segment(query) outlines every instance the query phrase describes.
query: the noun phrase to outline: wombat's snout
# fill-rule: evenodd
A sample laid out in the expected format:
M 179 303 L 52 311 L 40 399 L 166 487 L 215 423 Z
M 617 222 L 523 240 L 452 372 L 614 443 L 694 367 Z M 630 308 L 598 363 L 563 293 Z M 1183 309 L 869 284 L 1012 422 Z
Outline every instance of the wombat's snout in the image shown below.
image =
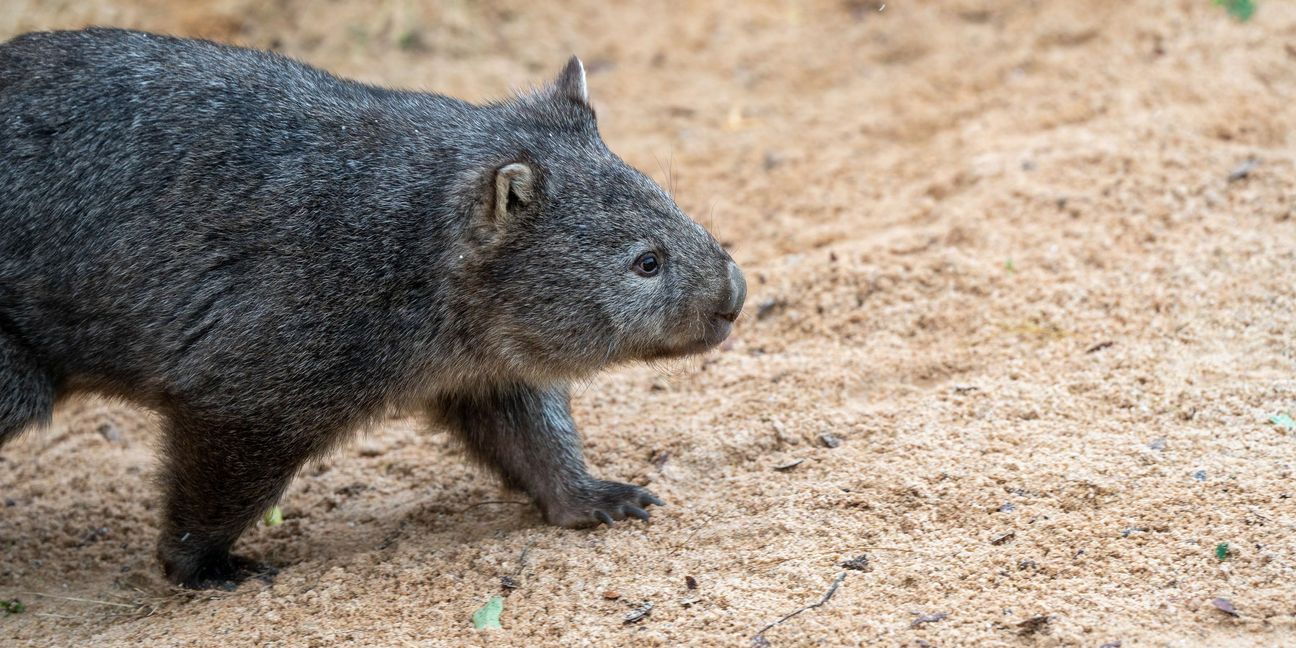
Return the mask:
M 746 293 L 746 284 L 744 276 L 736 263 L 730 261 L 728 265 L 729 283 L 727 298 L 721 305 L 716 315 L 721 318 L 731 322 L 736 320 L 744 305 Z
M 739 315 L 744 304 L 746 293 L 746 283 L 742 272 L 734 262 L 728 261 L 728 274 L 727 285 L 716 305 L 710 319 L 705 344 L 708 348 L 717 345 L 727 338 L 731 331 L 733 323 Z

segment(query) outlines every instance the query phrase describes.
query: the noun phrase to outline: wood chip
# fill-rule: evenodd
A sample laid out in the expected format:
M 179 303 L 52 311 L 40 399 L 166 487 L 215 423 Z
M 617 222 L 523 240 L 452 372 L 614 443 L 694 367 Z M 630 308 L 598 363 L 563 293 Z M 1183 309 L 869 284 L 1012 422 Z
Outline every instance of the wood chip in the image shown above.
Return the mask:
M 949 617 L 947 612 L 939 612 L 938 613 L 922 615 L 920 616 L 911 623 L 911 627 L 917 627 L 923 624 L 936 623 L 944 620 Z
M 1239 614 L 1234 606 L 1229 599 L 1221 598 L 1215 598 L 1210 602 L 1219 610 L 1234 617 L 1238 617 Z
M 637 623 L 643 620 L 649 616 L 653 607 L 653 603 L 645 601 L 643 604 L 625 615 L 622 623 L 626 625 Z
M 1022 636 L 1028 636 L 1044 630 L 1052 620 L 1052 617 L 1047 615 L 1039 615 L 1027 619 L 1017 624 L 1018 630 L 1018 634 Z
M 800 459 L 796 459 L 788 463 L 780 465 L 774 467 L 774 470 L 782 472 L 790 471 L 798 466 L 806 460 L 802 458 Z

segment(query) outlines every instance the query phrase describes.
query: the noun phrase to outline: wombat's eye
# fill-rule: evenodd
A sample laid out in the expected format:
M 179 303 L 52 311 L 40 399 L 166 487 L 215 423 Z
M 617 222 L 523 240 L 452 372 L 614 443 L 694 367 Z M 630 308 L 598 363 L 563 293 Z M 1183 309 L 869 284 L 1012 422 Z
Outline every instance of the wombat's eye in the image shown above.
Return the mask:
M 645 277 L 652 277 L 657 275 L 660 271 L 661 265 L 655 252 L 648 252 L 639 256 L 636 260 L 633 267 L 636 273 Z

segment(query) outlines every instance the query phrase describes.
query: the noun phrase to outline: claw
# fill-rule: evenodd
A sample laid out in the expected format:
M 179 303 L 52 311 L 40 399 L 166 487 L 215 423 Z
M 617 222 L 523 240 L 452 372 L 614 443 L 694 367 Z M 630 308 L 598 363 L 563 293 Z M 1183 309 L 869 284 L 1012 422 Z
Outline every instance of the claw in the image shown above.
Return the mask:
M 639 498 L 641 504 L 650 504 L 658 506 L 666 506 L 666 503 L 651 493 L 643 492 Z
M 604 511 L 600 510 L 594 510 L 593 513 L 594 517 L 600 522 L 610 527 L 613 525 L 613 520 L 609 514 Z
M 643 509 L 632 505 L 627 504 L 622 507 L 623 512 L 627 515 L 646 521 L 650 518 L 650 514 Z

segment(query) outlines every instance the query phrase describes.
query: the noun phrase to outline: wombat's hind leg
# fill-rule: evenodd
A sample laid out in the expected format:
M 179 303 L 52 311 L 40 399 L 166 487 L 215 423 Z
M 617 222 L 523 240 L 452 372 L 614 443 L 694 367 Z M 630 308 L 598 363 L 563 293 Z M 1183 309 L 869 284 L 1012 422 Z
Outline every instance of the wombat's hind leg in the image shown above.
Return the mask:
M 285 428 L 271 427 L 264 422 L 216 424 L 177 417 L 170 421 L 164 442 L 166 460 L 161 482 L 165 490 L 164 516 L 158 551 L 167 578 L 176 584 L 195 589 L 219 588 L 230 589 L 252 575 L 268 581 L 278 570 L 247 558 L 231 555 L 229 550 L 240 535 L 276 502 L 302 463 L 312 454 L 313 446 L 300 442 L 311 437 Z
M 0 446 L 33 424 L 47 422 L 51 417 L 55 395 L 53 381 L 44 369 L 23 346 L 0 328 Z

